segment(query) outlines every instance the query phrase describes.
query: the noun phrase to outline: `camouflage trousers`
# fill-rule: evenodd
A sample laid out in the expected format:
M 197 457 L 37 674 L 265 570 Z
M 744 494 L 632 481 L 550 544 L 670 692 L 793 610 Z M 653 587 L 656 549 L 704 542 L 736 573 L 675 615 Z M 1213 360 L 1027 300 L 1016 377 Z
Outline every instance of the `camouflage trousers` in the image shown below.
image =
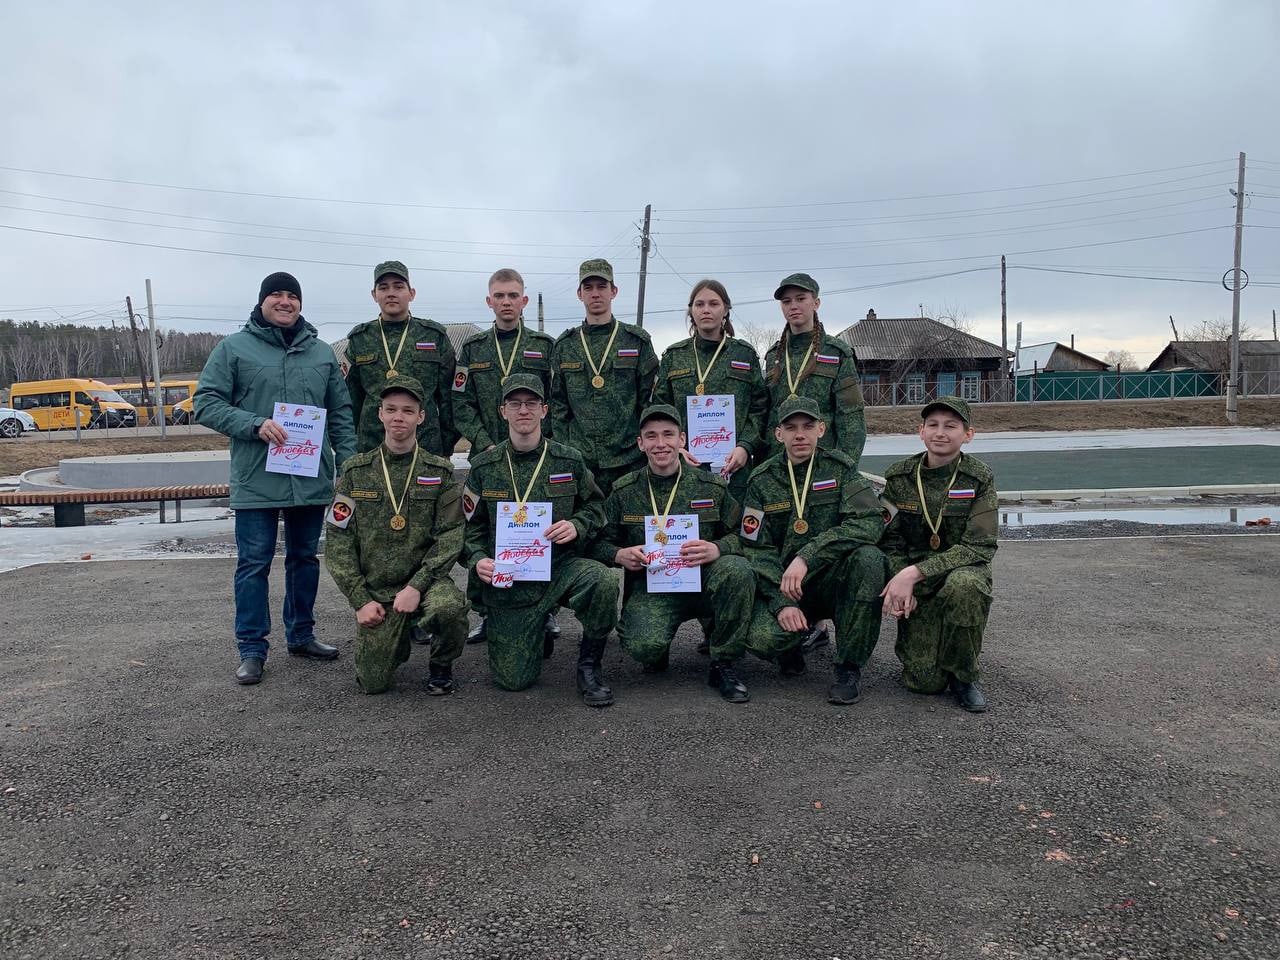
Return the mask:
M 357 626 L 355 665 L 357 680 L 361 690 L 367 694 L 383 693 L 391 687 L 394 670 L 409 659 L 411 646 L 411 631 L 415 625 L 434 636 L 429 660 L 432 667 L 449 665 L 460 656 L 464 648 L 468 626 L 467 616 L 469 605 L 459 589 L 450 580 L 435 580 L 423 593 L 417 614 L 399 614 L 392 609 L 390 601 L 383 604 L 386 611 L 384 622 L 375 627 Z
M 713 659 L 731 661 L 740 658 L 745 650 L 746 638 L 754 597 L 754 573 L 743 556 L 726 555 L 702 567 L 702 591 L 698 593 L 647 593 L 642 579 L 624 600 L 617 632 L 621 646 L 637 661 L 646 665 L 656 664 L 667 654 L 677 629 L 682 622 L 697 618 L 709 624 L 710 653 Z
M 834 622 L 836 637 L 835 666 L 862 668 L 868 660 L 879 638 L 883 602 L 880 596 L 888 578 L 888 561 L 877 546 L 863 545 L 826 569 L 810 573 L 804 581 L 802 599 L 796 604 L 812 623 L 830 616 Z M 748 649 L 760 658 L 774 662 L 800 644 L 808 636 L 806 631 L 789 632 L 783 629 L 764 601 L 757 596 L 754 606 L 747 641 Z
M 534 603 L 517 606 L 504 602 L 507 590 L 497 590 L 485 584 L 472 572 L 469 593 L 483 609 L 487 622 L 487 646 L 491 675 L 497 686 L 510 690 L 522 690 L 532 685 L 540 676 L 543 660 L 544 623 L 547 614 L 559 606 L 568 607 L 579 619 L 583 632 L 583 648 L 601 651 L 617 622 L 618 578 L 615 571 L 591 559 L 573 556 L 563 559 L 553 572 L 551 580 Z
M 960 567 L 942 577 L 932 578 L 916 585 L 914 592 L 918 605 L 910 617 L 899 621 L 895 652 L 903 667 L 903 682 L 910 690 L 923 693 L 936 693 L 946 688 L 949 674 L 963 682 L 976 682 L 979 678 L 978 660 L 992 596 L 992 579 L 989 564 Z

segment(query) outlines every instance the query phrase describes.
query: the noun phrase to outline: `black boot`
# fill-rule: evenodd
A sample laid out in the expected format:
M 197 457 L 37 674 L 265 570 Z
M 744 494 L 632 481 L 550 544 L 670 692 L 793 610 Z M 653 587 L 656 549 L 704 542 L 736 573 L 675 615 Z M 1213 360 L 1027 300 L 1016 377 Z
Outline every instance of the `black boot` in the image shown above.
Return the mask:
M 829 634 L 827 630 L 819 624 L 815 624 L 800 645 L 801 652 L 809 653 L 820 647 L 829 644 Z
M 798 676 L 804 673 L 806 668 L 804 655 L 799 645 L 781 655 L 778 660 L 781 676 Z
M 985 712 L 988 708 L 988 702 L 983 692 L 976 682 L 965 682 L 951 677 L 951 687 L 959 705 L 968 712 L 978 713 Z
M 486 619 L 482 617 L 477 625 L 469 630 L 466 641 L 469 644 L 474 644 L 486 642 L 487 637 L 487 623 Z
M 242 660 L 236 672 L 237 683 L 244 685 L 253 685 L 261 682 L 263 674 L 264 659 L 256 657 L 249 657 Z
M 836 666 L 834 680 L 829 689 L 828 700 L 831 704 L 842 705 L 850 705 L 859 701 L 861 695 L 860 684 L 860 671 L 858 667 L 846 667 Z
M 429 675 L 424 685 L 427 693 L 434 696 L 439 696 L 454 693 L 455 685 L 452 675 L 452 664 L 438 665 L 432 665 L 429 669 Z
M 738 677 L 731 662 L 718 660 L 712 661 L 708 676 L 708 685 L 717 688 L 722 698 L 731 703 L 744 703 L 750 700 L 749 692 L 746 686 Z
M 614 698 L 611 690 L 604 682 L 601 669 L 603 651 L 607 638 L 592 640 L 585 638 L 581 642 L 576 672 L 576 684 L 585 704 L 594 707 L 605 707 L 614 704 Z

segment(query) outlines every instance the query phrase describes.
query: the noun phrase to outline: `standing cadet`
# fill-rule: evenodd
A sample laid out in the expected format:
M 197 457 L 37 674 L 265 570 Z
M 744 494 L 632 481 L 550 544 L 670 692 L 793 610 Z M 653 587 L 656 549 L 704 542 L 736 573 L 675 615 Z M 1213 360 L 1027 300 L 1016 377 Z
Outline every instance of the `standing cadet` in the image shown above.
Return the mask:
M 499 269 L 489 279 L 486 303 L 494 312 L 495 322 L 491 330 L 474 335 L 464 342 L 459 352 L 457 368 L 453 380 L 453 407 L 458 430 L 471 445 L 472 455 L 492 448 L 507 437 L 507 425 L 500 414 L 502 381 L 515 372 L 536 375 L 542 382 L 545 397 L 551 393 L 551 355 L 555 340 L 547 334 L 526 328 L 521 311 L 529 303 L 522 276 L 514 269 Z M 545 629 L 553 640 L 559 637 L 560 629 L 553 611 L 547 614 Z M 470 643 L 484 642 L 486 627 L 483 618 L 467 637 Z M 551 436 L 550 423 L 545 423 L 544 435 Z
M 968 402 L 948 395 L 923 407 L 920 434 L 926 451 L 893 464 L 886 472 L 884 499 L 897 509 L 880 542 L 894 573 L 883 593 L 887 613 L 899 619 L 895 651 L 903 666 L 903 681 L 911 691 L 937 694 L 949 685 L 962 708 L 972 712 L 985 712 L 988 703 L 979 685 L 978 659 L 992 595 L 991 563 L 997 546 L 998 498 L 991 469 L 980 460 L 960 450 L 973 436 Z
M 725 287 L 716 279 L 703 279 L 695 285 L 689 297 L 688 314 L 691 337 L 673 344 L 662 355 L 654 391 L 654 402 L 673 406 L 681 416 L 681 426 L 688 435 L 688 399 L 730 394 L 734 399 L 736 445 L 718 472 L 729 481 L 730 490 L 739 501 L 745 492 L 751 464 L 763 460 L 768 454 L 768 444 L 763 435 L 769 415 L 769 391 L 765 384 L 758 355 L 748 343 L 735 338 L 730 316 L 731 302 Z M 696 448 L 689 451 L 696 459 L 705 460 Z
M 841 705 L 858 702 L 862 670 L 878 640 L 882 605 L 880 594 L 887 577 L 887 560 L 875 545 L 883 531 L 882 508 L 872 489 L 844 451 L 820 449 L 825 428 L 816 403 L 807 396 L 784 401 L 775 434 L 784 451 L 753 471 L 743 506 L 741 537 L 757 577 L 757 594 L 747 642 L 751 652 L 779 664 L 783 675 L 798 675 L 806 668 L 801 645 L 814 618 L 832 616 L 836 633 L 835 676 L 828 695 L 829 702 Z
M 638 443 L 648 465 L 619 479 L 605 503 L 606 526 L 589 548 L 591 557 L 624 568 L 624 597 L 618 635 L 622 647 L 651 672 L 667 670 L 671 643 L 681 622 L 697 617 L 709 619 L 711 663 L 708 681 L 728 702 L 741 703 L 750 700 L 747 689 L 737 676 L 733 665 L 742 656 L 755 592 L 754 575 L 737 538 L 741 511 L 722 478 L 697 469 L 683 469 L 680 454 L 686 440 L 676 408 L 661 404 L 648 407 L 641 416 Z M 668 530 L 670 516 L 691 513 L 698 518 L 698 539 L 681 544 L 680 559 L 686 566 L 700 566 L 702 578 L 700 593 L 648 593 L 645 573 L 651 560 L 645 548 L 645 527 L 656 518 L 659 531 Z
M 586 311 L 585 323 L 560 335 L 554 345 L 552 366 L 555 377 L 549 401 L 557 438 L 581 452 L 600 489 L 607 495 L 614 481 L 641 466 L 644 457 L 635 446 L 639 415 L 650 399 L 659 362 L 647 332 L 637 326 L 621 323 L 612 316 L 611 304 L 619 291 L 613 282 L 613 269 L 606 259 L 592 259 L 580 264 L 578 296 Z
M 355 611 L 357 630 L 355 661 L 357 680 L 364 694 L 380 693 L 390 688 L 394 669 L 409 658 L 411 629 L 415 622 L 434 636 L 426 689 L 432 695 L 453 693 L 452 665 L 465 644 L 468 604 L 448 574 L 462 551 L 464 532 L 460 485 L 453 479 L 451 462 L 419 447 L 416 434 L 424 416 L 424 390 L 415 379 L 398 375 L 381 385 L 378 416 L 385 429 L 385 440 L 378 448 L 348 459 L 327 517 L 326 568 Z
M 581 554 L 604 523 L 601 493 L 578 450 L 542 437 L 541 424 L 547 413 L 541 378 L 528 373 L 512 373 L 504 383 L 501 412 L 509 427 L 508 439 L 473 458 L 463 502 L 467 523 L 464 556 L 470 574 L 468 592 L 475 606 L 487 616 L 489 664 L 495 683 L 508 690 L 521 690 L 533 684 L 541 673 L 542 660 L 551 655 L 552 642 L 543 629 L 546 614 L 558 605 L 568 606 L 580 618 L 582 635 L 575 680 L 585 703 L 594 707 L 610 706 L 614 699 L 601 674 L 602 657 L 607 638 L 616 625 L 618 585 L 613 571 Z M 497 518 L 504 509 L 518 514 L 529 503 L 551 503 L 551 523 L 544 534 L 551 551 L 550 582 L 517 581 L 503 588 L 494 586 Z
M 350 331 L 346 352 L 350 363 L 347 380 L 357 427 L 359 452 L 376 449 L 383 441 L 383 431 L 378 415 L 380 389 L 384 381 L 398 374 L 416 378 L 424 389 L 426 415 L 418 433 L 418 443 L 432 454 L 449 457 L 457 440 L 450 386 L 455 367 L 454 351 L 444 326 L 431 320 L 412 316 L 410 306 L 417 293 L 410 285 L 408 269 L 400 261 L 386 261 L 375 267 L 372 297 L 381 310 L 378 319 L 360 324 Z

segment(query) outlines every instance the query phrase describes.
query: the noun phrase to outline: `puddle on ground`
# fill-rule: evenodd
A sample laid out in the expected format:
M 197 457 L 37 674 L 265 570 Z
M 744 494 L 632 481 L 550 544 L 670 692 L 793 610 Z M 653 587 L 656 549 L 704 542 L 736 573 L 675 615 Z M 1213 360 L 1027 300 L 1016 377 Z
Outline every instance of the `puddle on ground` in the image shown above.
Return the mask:
M 1247 522 L 1269 517 L 1280 526 L 1280 505 L 1245 505 L 1228 506 L 1182 505 L 1156 506 L 1151 505 L 1111 506 L 1104 508 L 1026 509 L 1000 509 L 1000 521 L 1002 525 L 1013 528 L 1074 522 L 1117 520 L 1140 523 L 1177 525 L 1182 524 L 1224 524 L 1245 526 Z

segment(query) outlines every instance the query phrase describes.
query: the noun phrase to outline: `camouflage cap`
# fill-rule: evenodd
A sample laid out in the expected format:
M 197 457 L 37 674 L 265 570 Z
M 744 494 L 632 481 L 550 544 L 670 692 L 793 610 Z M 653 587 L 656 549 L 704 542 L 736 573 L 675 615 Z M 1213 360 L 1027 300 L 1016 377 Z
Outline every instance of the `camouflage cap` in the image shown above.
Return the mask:
M 941 408 L 951 411 L 961 418 L 967 426 L 971 423 L 971 412 L 968 402 L 956 396 L 942 396 L 924 406 L 921 411 L 921 420 L 925 419 L 931 411 Z
M 398 375 L 386 380 L 379 391 L 379 397 L 381 398 L 392 392 L 404 392 L 414 396 L 420 405 L 425 405 L 425 392 L 419 380 L 410 376 Z
M 775 300 L 781 300 L 784 288 L 794 287 L 808 291 L 816 297 L 819 295 L 819 285 L 811 276 L 805 273 L 794 273 L 784 278 L 775 290 L 773 296 Z
M 614 284 L 614 275 L 612 265 L 606 259 L 591 259 L 581 263 L 579 271 L 579 284 L 589 278 L 599 278 L 608 281 L 611 285 Z
M 646 422 L 655 419 L 665 419 L 672 422 L 682 429 L 683 427 L 678 412 L 673 406 L 666 404 L 652 404 L 644 409 L 639 420 L 639 428 L 643 428 Z
M 810 397 L 788 397 L 778 409 L 778 423 L 785 423 L 793 417 L 803 415 L 814 420 L 822 420 L 822 411 L 818 409 L 818 401 Z
M 374 276 L 373 280 L 375 285 L 383 276 L 392 275 L 403 279 L 406 283 L 410 282 L 409 272 L 407 267 L 402 262 L 395 260 L 389 260 L 378 264 L 374 270 Z
M 502 383 L 502 399 L 504 400 L 511 394 L 523 390 L 532 393 L 539 399 L 545 401 L 544 391 L 542 381 L 539 376 L 533 374 L 519 373 L 513 373 L 505 378 Z

